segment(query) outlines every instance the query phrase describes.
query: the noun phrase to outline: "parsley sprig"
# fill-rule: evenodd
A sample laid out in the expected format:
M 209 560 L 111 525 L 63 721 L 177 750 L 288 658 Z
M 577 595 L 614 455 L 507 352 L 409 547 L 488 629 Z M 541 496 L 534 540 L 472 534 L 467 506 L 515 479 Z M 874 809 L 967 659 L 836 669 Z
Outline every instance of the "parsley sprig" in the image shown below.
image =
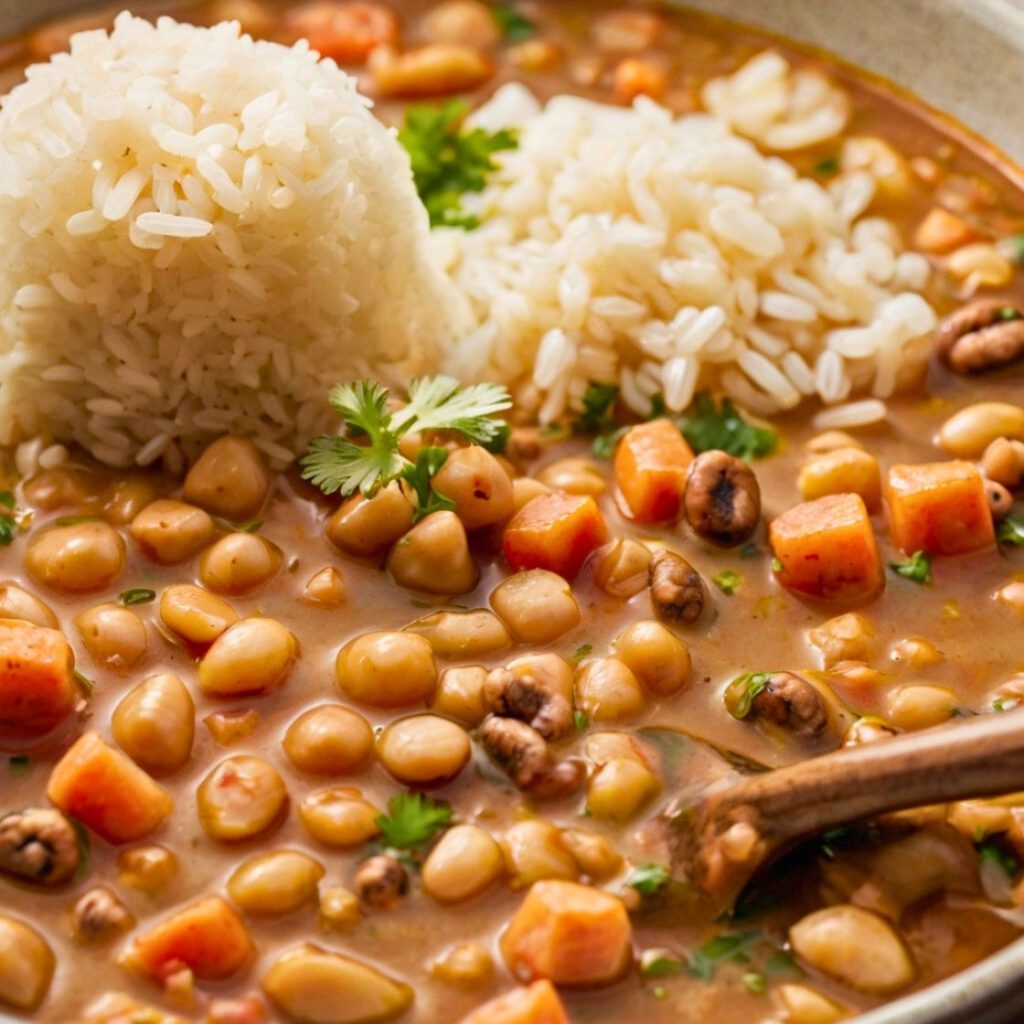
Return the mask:
M 523 14 L 511 3 L 500 3 L 491 8 L 491 13 L 503 36 L 508 42 L 520 42 L 530 38 L 536 32 L 536 26 L 534 22 Z
M 997 531 L 997 540 L 1000 545 L 1009 546 L 1024 547 L 1024 517 L 1009 515 L 998 524 Z
M 724 396 L 718 406 L 710 392 L 701 392 L 695 397 L 693 414 L 682 421 L 681 430 L 688 443 L 696 453 L 717 449 L 746 460 L 762 458 L 771 455 L 775 450 L 778 440 L 777 434 L 770 429 L 753 425 L 745 421 L 731 400 Z
M 373 380 L 337 385 L 330 393 L 330 404 L 345 420 L 350 433 L 357 433 L 361 444 L 345 437 L 320 436 L 311 440 L 308 454 L 300 461 L 303 477 L 329 495 L 339 492 L 345 497 L 359 492 L 368 497 L 392 480 L 404 479 L 413 487 L 421 501 L 421 509 L 435 511 L 439 507 L 452 507 L 448 500 L 427 490 L 430 479 L 443 464 L 442 449 L 429 447 L 419 452 L 415 464 L 399 452 L 401 438 L 409 432 L 451 430 L 473 443 L 487 445 L 500 436 L 503 424 L 492 416 L 511 407 L 511 396 L 503 386 L 487 383 L 463 387 L 453 378 L 440 376 L 415 380 L 409 388 L 407 405 L 393 412 L 389 407 L 389 390 Z
M 19 521 L 14 492 L 4 489 L 0 494 L 0 545 L 7 546 L 12 544 L 19 531 Z
M 906 562 L 889 562 L 889 568 L 898 575 L 913 582 L 924 585 L 930 585 L 932 581 L 932 559 L 925 551 L 916 551 Z
M 463 194 L 483 191 L 489 177 L 497 168 L 493 154 L 517 147 L 517 136 L 507 129 L 491 133 L 482 128 L 463 130 L 463 121 L 469 109 L 465 101 L 454 99 L 441 106 L 415 105 L 408 108 L 404 124 L 398 134 L 399 141 L 409 154 L 416 188 L 429 214 L 431 226 L 461 227 L 471 230 L 479 225 L 479 219 L 461 209 Z
M 415 849 L 428 843 L 450 824 L 453 814 L 451 806 L 433 800 L 420 793 L 400 792 L 388 801 L 388 814 L 379 816 L 376 823 L 381 832 L 383 844 L 389 848 L 402 851 Z

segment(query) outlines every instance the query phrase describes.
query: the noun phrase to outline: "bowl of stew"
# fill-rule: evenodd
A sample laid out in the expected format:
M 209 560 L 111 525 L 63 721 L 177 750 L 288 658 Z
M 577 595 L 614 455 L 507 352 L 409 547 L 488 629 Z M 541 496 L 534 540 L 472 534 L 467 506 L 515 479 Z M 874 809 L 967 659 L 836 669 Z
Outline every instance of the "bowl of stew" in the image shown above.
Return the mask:
M 834 294 L 791 271 L 753 297 L 753 348 L 711 388 L 683 385 L 627 298 L 607 300 L 574 320 L 577 335 L 633 329 L 649 348 L 620 380 L 555 379 L 566 338 L 554 328 L 507 381 L 349 382 L 332 400 L 344 419 L 301 456 L 230 429 L 181 449 L 179 459 L 127 461 L 100 434 L 23 439 L 1 450 L 0 506 L 0 1020 L 236 1024 L 464 1021 L 468 1024 L 721 1020 L 730 1024 L 1009 1024 L 1024 1015 L 1024 800 L 1018 792 L 896 812 L 815 835 L 764 872 L 724 916 L 694 914 L 666 838 L 695 746 L 741 772 L 768 770 L 972 717 L 1023 713 L 1024 489 L 1024 118 L 1024 11 L 1009 2 L 843 4 L 550 2 L 361 4 L 358 25 L 339 30 L 331 3 L 168 0 L 131 9 L 206 27 L 236 17 L 252 36 L 321 50 L 354 76 L 416 161 L 432 146 L 489 146 L 461 208 L 448 179 L 423 201 L 439 231 L 487 231 L 490 216 L 517 217 L 483 182 L 529 135 L 503 120 L 525 84 L 540 104 L 566 96 L 642 112 L 661 104 L 700 138 L 708 111 L 773 156 L 756 170 L 856 206 L 843 228 L 874 285 L 923 301 L 837 339 L 854 369 L 838 385 L 811 356 L 818 316 L 845 323 L 841 274 Z M 0 3 L 0 93 L 16 88 L 27 65 L 60 59 L 74 33 L 108 28 L 116 12 L 83 2 Z M 928 343 L 913 370 L 878 394 L 865 385 L 862 347 L 905 314 Z M 500 258 L 504 239 L 450 257 L 483 322 L 500 301 L 512 325 L 527 315 L 473 284 L 473 261 Z M 663 318 L 691 341 L 711 320 L 698 307 L 683 321 L 669 296 Z M 800 103 L 832 104 L 840 126 L 819 133 Z M 466 105 L 429 136 L 415 126 L 455 97 Z M 350 461 L 368 449 L 381 456 L 366 487 L 353 478 Z M 750 111 L 784 80 L 781 106 L 760 125 Z M 739 169 L 720 189 L 746 189 L 747 150 L 735 150 Z M 562 132 L 596 114 L 567 105 Z M 56 359 L 43 380 L 80 380 Z M 698 273 L 699 239 L 675 280 Z M 38 142 L 58 161 L 68 156 L 52 133 Z M 403 58 L 449 47 L 424 69 Z M 724 240 L 731 228 L 720 218 L 701 230 Z M 557 245 L 549 225 L 531 243 Z M 799 232 L 800 209 L 778 215 Z

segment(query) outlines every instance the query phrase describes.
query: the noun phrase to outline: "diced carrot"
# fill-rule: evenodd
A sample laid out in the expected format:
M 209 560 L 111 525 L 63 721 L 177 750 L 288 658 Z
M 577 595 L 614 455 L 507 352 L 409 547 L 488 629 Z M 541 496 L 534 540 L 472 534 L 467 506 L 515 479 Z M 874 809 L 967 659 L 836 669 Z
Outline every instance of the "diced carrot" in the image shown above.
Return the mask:
M 679 430 L 669 419 L 661 418 L 630 428 L 618 444 L 614 460 L 616 480 L 624 502 L 633 518 L 640 523 L 666 522 L 678 518 L 686 480 L 687 468 L 695 456 Z
M 631 926 L 625 906 L 620 899 L 593 887 L 560 880 L 545 880 L 534 884 L 501 939 L 501 951 L 512 973 L 524 983 L 544 978 L 558 985 L 598 985 L 612 982 L 622 974 L 631 956 Z
M 541 979 L 528 987 L 519 988 L 489 1001 L 462 1019 L 459 1024 L 571 1024 L 557 993 L 549 981 Z
M 395 12 L 383 4 L 364 2 L 340 2 L 336 0 L 316 0 L 292 10 L 286 18 L 286 29 L 295 38 L 307 38 L 312 49 L 343 64 L 355 65 L 364 64 L 375 49 L 398 44 L 400 25 Z
M 157 828 L 172 811 L 173 801 L 166 791 L 125 755 L 109 745 L 93 731 L 80 737 L 53 768 L 47 787 L 47 796 L 61 810 L 80 821 L 103 838 L 113 843 L 131 842 L 142 838 Z
M 885 490 L 891 536 L 895 545 L 908 554 L 921 550 L 933 554 L 956 554 L 991 546 L 995 539 L 993 523 L 982 476 L 975 466 L 968 462 L 953 460 L 935 463 L 891 466 L 887 475 Z
M 796 506 L 774 520 L 770 526 L 770 542 L 779 565 L 776 571 L 779 582 L 789 590 L 810 596 L 828 599 L 857 599 L 872 595 L 885 584 L 869 516 L 862 497 L 855 494 L 828 495 Z
M 73 710 L 78 698 L 73 675 L 74 660 L 72 650 L 62 634 L 56 630 L 13 619 L 0 619 L 0 737 L 24 738 L 43 735 L 59 725 Z
M 915 248 L 934 253 L 946 253 L 978 238 L 978 232 L 969 222 L 941 207 L 933 207 L 916 229 L 914 240 Z
M 233 909 L 221 897 L 209 897 L 189 905 L 135 938 L 124 959 L 127 966 L 160 982 L 184 968 L 190 969 L 196 978 L 212 980 L 229 977 L 240 969 L 253 954 L 253 945 L 245 925 Z
M 545 569 L 570 579 L 576 575 L 588 555 L 606 540 L 608 532 L 603 515 L 593 497 L 557 491 L 533 497 L 509 522 L 503 533 L 503 548 L 506 560 L 513 570 Z

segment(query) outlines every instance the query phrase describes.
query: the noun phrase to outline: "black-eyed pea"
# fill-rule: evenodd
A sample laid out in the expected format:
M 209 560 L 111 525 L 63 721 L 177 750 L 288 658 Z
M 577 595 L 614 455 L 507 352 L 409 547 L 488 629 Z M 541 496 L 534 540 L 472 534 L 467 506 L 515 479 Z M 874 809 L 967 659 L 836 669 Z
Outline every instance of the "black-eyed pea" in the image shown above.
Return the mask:
M 374 855 L 360 863 L 353 877 L 353 890 L 363 905 L 373 910 L 388 910 L 397 907 L 408 893 L 410 883 L 408 871 L 398 858 L 388 853 Z
M 187 642 L 204 646 L 212 643 L 238 621 L 238 615 L 230 604 L 203 588 L 189 584 L 176 584 L 166 588 L 161 595 L 159 610 L 161 620 L 166 627 Z
M 380 833 L 377 821 L 382 812 L 363 797 L 360 791 L 352 787 L 332 787 L 313 792 L 302 801 L 298 808 L 300 821 L 310 836 L 317 841 L 329 846 L 340 847 L 351 847 L 360 845 Z
M 179 864 L 177 856 L 170 850 L 158 845 L 146 845 L 123 850 L 117 858 L 118 881 L 120 885 L 129 887 L 152 895 L 166 888 L 179 872 Z
M 254 533 L 236 532 L 222 537 L 202 554 L 199 565 L 200 582 L 208 589 L 217 593 L 232 595 L 246 594 L 270 582 L 280 570 L 283 559 L 281 550 L 265 538 Z
M 508 828 L 501 842 L 501 846 L 510 883 L 514 889 L 527 888 L 535 882 L 546 879 L 578 880 L 580 873 L 579 865 L 564 841 L 561 830 L 549 822 L 538 819 L 529 819 L 516 823 Z
M 847 1018 L 850 1014 L 850 1010 L 806 984 L 786 983 L 772 989 L 772 998 L 785 1024 L 834 1024 Z
M 488 983 L 494 976 L 494 963 L 491 954 L 482 946 L 476 943 L 461 943 L 445 950 L 430 964 L 430 972 L 433 977 L 447 984 L 468 988 L 481 986 Z
M 15 619 L 25 621 L 41 627 L 55 629 L 59 628 L 59 622 L 53 611 L 45 602 L 13 581 L 0 583 L 0 619 Z
M 185 684 L 173 673 L 166 672 L 149 676 L 131 690 L 116 707 L 111 718 L 111 727 L 114 738 L 125 752 L 137 763 L 151 773 L 173 772 L 182 767 L 190 758 L 194 737 L 195 705 Z
M 485 656 L 512 646 L 512 639 L 507 628 L 494 613 L 486 609 L 476 609 L 465 611 L 440 611 L 415 621 L 406 627 L 407 631 L 423 636 L 429 641 L 436 655 L 440 657 L 465 659 Z
M 412 1004 L 414 996 L 412 988 L 353 958 L 306 944 L 286 952 L 273 963 L 262 979 L 262 990 L 274 1007 L 290 1018 L 310 1024 L 338 1024 L 381 1021 L 398 1016 Z
M 71 911 L 71 930 L 73 938 L 80 943 L 101 943 L 108 942 L 134 927 L 136 919 L 116 894 L 107 886 L 97 886 L 86 891 L 74 904 Z
M 862 615 L 851 612 L 831 618 L 809 631 L 808 637 L 810 644 L 820 652 L 824 669 L 832 668 L 840 662 L 853 660 L 867 661 L 873 653 L 875 646 L 875 631 L 870 621 Z
M 465 901 L 482 893 L 501 877 L 505 868 L 501 847 L 489 833 L 476 825 L 464 824 L 455 826 L 447 830 L 431 851 L 422 867 L 421 880 L 425 891 L 440 902 L 453 903 Z
M 431 697 L 437 685 L 437 669 L 430 643 L 423 637 L 403 631 L 378 631 L 363 634 L 350 641 L 339 651 L 335 666 L 337 684 L 344 695 L 360 703 L 382 708 L 395 708 L 418 703 Z
M 269 493 L 272 477 L 258 448 L 250 440 L 232 436 L 225 436 L 212 443 L 203 453 L 187 474 L 184 485 L 183 495 L 185 499 L 231 521 L 240 522 L 252 519 L 261 511 Z
M 633 817 L 661 791 L 661 782 L 649 768 L 635 760 L 623 758 L 613 758 L 602 765 L 589 781 L 587 793 L 587 806 L 591 814 L 599 820 L 617 822 L 626 821 Z
M 414 526 L 393 545 L 387 560 L 388 571 L 399 586 L 428 593 L 453 596 L 467 593 L 475 587 L 479 577 L 479 570 L 470 552 L 466 529 L 459 517 L 451 511 L 439 511 L 429 515 Z
M 613 540 L 597 552 L 594 562 L 594 578 L 597 585 L 609 595 L 625 600 L 647 588 L 651 552 L 643 543 L 630 538 Z
M 132 521 L 128 532 L 146 556 L 153 561 L 165 565 L 178 564 L 190 558 L 209 543 L 215 533 L 215 525 L 210 515 L 197 506 L 174 500 L 161 499 L 148 504 Z
M 367 762 L 373 753 L 374 739 L 372 727 L 364 717 L 353 710 L 340 705 L 320 705 L 304 712 L 289 725 L 282 743 L 286 756 L 296 768 L 313 774 L 330 775 L 341 775 L 358 770 Z
M 52 588 L 72 593 L 87 592 L 107 588 L 119 577 L 124 568 L 126 556 L 124 541 L 118 532 L 107 523 L 90 521 L 45 530 L 31 537 L 25 559 L 25 567 L 34 579 Z
M 432 485 L 436 491 L 455 503 L 457 515 L 467 530 L 474 530 L 500 523 L 514 513 L 514 504 L 512 480 L 497 458 L 479 445 L 471 445 L 451 452 L 441 468 L 432 478 Z
M 955 457 L 965 459 L 977 459 L 982 457 L 990 445 L 998 439 L 1024 439 L 1024 407 L 1015 404 L 991 401 L 971 404 L 960 410 L 944 422 L 939 432 L 938 441 L 942 448 Z
M 581 617 L 580 609 L 569 583 L 559 575 L 542 569 L 534 569 L 520 572 L 508 577 L 493 590 L 489 599 L 494 610 L 518 641 L 534 644 L 543 644 L 551 642 L 578 625 Z
M 465 729 L 454 722 L 433 714 L 420 714 L 393 722 L 378 737 L 376 746 L 378 758 L 388 772 L 399 781 L 411 785 L 421 786 L 436 785 L 454 778 L 468 763 L 471 752 L 471 745 Z
M 77 616 L 75 622 L 84 645 L 94 662 L 106 668 L 121 671 L 133 668 L 146 656 L 148 645 L 147 629 L 140 617 L 131 609 L 114 603 L 106 603 L 88 608 Z
M 860 991 L 878 995 L 888 994 L 904 988 L 914 980 L 916 970 L 905 944 L 890 924 L 878 915 L 848 904 L 840 904 L 811 913 L 792 926 L 789 935 L 794 951 L 799 958 L 831 978 Z
M 200 823 L 209 836 L 222 841 L 231 842 L 252 838 L 267 831 L 280 821 L 287 807 L 288 795 L 283 779 L 270 762 L 258 756 L 236 755 L 218 763 L 197 788 L 197 804 Z
M 908 731 L 924 729 L 947 721 L 957 713 L 961 705 L 958 696 L 947 687 L 924 684 L 917 684 L 900 687 L 889 693 L 885 699 L 886 718 L 896 728 Z
M 339 886 L 335 886 L 323 890 L 320 895 L 319 906 L 319 927 L 325 931 L 345 931 L 357 925 L 362 918 L 362 910 L 358 897 L 349 889 Z
M 984 483 L 986 496 L 990 512 L 994 523 L 1001 523 L 1012 511 L 1014 503 L 1014 497 L 1008 488 L 994 480 L 986 479 Z
M 38 1008 L 48 993 L 56 965 L 54 954 L 45 939 L 31 926 L 7 915 L 0 915 L 0 1005 L 11 1007 L 18 1011 L 31 1012 Z
M 325 872 L 323 865 L 305 853 L 292 850 L 279 850 L 249 858 L 238 866 L 227 881 L 227 891 L 234 903 L 246 913 L 258 915 L 275 915 L 288 913 L 316 899 L 319 883 Z
M 604 475 L 599 466 L 590 459 L 578 457 L 569 457 L 549 464 L 536 473 L 536 479 L 551 489 L 564 491 L 574 494 L 598 497 L 606 492 L 608 485 Z
M 655 620 L 641 620 L 631 624 L 615 641 L 614 650 L 617 658 L 630 668 L 640 683 L 648 692 L 660 697 L 670 696 L 683 688 L 688 681 L 691 671 L 691 659 L 688 646 L 666 626 Z
M 899 666 L 911 671 L 918 671 L 939 664 L 944 660 L 945 656 L 932 642 L 924 638 L 912 636 L 901 639 L 892 645 L 889 652 L 889 659 Z
M 240 620 L 227 629 L 212 645 L 199 663 L 198 677 L 201 688 L 206 695 L 216 697 L 232 697 L 267 694 L 283 684 L 298 654 L 298 643 L 294 635 L 276 620 L 260 617 Z
M 646 705 L 645 695 L 635 675 L 625 662 L 616 657 L 594 658 L 584 663 L 577 669 L 575 683 L 576 706 L 593 722 L 611 722 L 620 721 L 634 717 L 642 712 Z
M 362 557 L 373 557 L 383 554 L 412 527 L 414 514 L 413 506 L 398 483 L 391 483 L 369 498 L 357 495 L 347 500 L 328 520 L 325 527 L 326 538 L 335 546 L 346 553 Z
M 437 688 L 429 703 L 431 710 L 439 714 L 456 720 L 472 727 L 481 724 L 489 710 L 485 698 L 485 688 L 489 670 L 482 666 L 471 665 L 451 667 L 441 672 Z
M 808 501 L 829 495 L 849 493 L 859 494 L 869 510 L 878 509 L 881 501 L 881 476 L 877 458 L 856 446 L 836 449 L 816 456 L 801 468 L 798 478 L 798 487 L 803 500 Z
M 612 842 L 607 836 L 593 831 L 581 829 L 566 829 L 562 834 L 563 842 L 572 854 L 584 875 L 596 882 L 603 882 L 617 875 L 623 868 L 625 861 Z
M 326 566 L 315 573 L 306 583 L 303 592 L 303 598 L 307 601 L 322 605 L 326 607 L 339 607 L 345 604 L 347 599 L 347 590 L 344 578 L 339 570 L 332 566 Z

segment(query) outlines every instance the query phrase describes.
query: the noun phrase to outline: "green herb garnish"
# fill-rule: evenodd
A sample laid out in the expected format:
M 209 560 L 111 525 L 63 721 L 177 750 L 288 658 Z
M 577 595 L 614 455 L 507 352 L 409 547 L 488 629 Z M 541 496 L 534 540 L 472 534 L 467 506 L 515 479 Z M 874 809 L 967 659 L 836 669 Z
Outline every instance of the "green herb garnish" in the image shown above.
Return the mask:
M 753 994 L 758 995 L 763 995 L 766 991 L 766 982 L 765 977 L 760 971 L 750 971 L 744 973 L 741 978 L 741 982 L 746 989 Z
M 991 841 L 977 845 L 977 851 L 981 861 L 991 861 L 998 865 L 1009 878 L 1014 878 L 1020 867 L 1018 860 L 1000 845 Z
M 28 771 L 30 766 L 29 758 L 25 756 L 11 756 L 8 761 L 8 771 L 10 775 L 17 776 L 25 775 Z
M 16 500 L 14 493 L 10 490 L 2 490 L 0 494 L 0 507 L 9 511 L 0 512 L 0 545 L 5 546 L 12 544 L 18 532 L 18 522 L 15 514 Z
M 650 950 L 641 956 L 640 969 L 642 976 L 646 978 L 657 978 L 666 977 L 682 973 L 684 966 L 682 962 L 661 950 Z
M 578 663 L 592 653 L 593 649 L 593 645 L 589 643 L 585 643 L 578 646 L 574 652 L 571 660 Z
M 1024 518 L 1011 515 L 1004 518 L 997 526 L 997 540 L 1000 545 L 1017 546 L 1024 546 Z
M 722 935 L 712 938 L 690 956 L 686 969 L 690 974 L 704 981 L 711 981 L 718 966 L 731 961 L 744 963 L 748 960 L 748 951 L 753 944 L 761 939 L 758 932 L 745 932 L 731 935 Z
M 1003 306 L 998 313 L 998 318 L 1000 321 L 1007 322 L 1022 319 L 1022 313 L 1012 306 Z
M 773 573 L 780 573 L 783 569 L 783 565 L 780 559 L 777 556 L 772 558 L 771 564 L 771 568 Z
M 87 829 L 78 819 L 68 816 L 76 834 L 76 840 L 78 849 L 79 859 L 74 875 L 76 881 L 84 878 L 87 872 L 91 854 L 90 836 Z
M 513 3 L 499 3 L 491 8 L 492 15 L 504 38 L 511 42 L 521 42 L 533 36 L 537 28 L 533 21 L 518 11 Z
M 746 422 L 730 399 L 724 396 L 719 407 L 710 392 L 701 392 L 695 398 L 694 413 L 682 421 L 681 430 L 693 450 L 698 453 L 718 449 L 743 459 L 756 459 L 766 457 L 774 452 L 778 439 L 777 434 L 769 428 L 755 426 Z
M 424 446 L 418 450 L 415 463 L 406 467 L 400 475 L 415 491 L 417 498 L 417 505 L 414 515 L 414 523 L 437 511 L 453 511 L 458 507 L 453 501 L 436 491 L 432 485 L 432 478 L 442 467 L 449 456 L 446 448 L 433 446 Z
M 728 596 L 733 596 L 741 585 L 743 581 L 743 577 L 737 572 L 730 570 L 724 570 L 711 577 L 712 581 L 722 592 Z
M 73 675 L 80 689 L 86 697 L 91 697 L 95 689 L 96 683 L 77 669 L 73 669 Z
M 1024 266 L 1024 234 L 1013 234 L 1015 235 L 1004 236 L 999 242 L 998 246 L 1004 256 L 1012 262 L 1019 266 Z
M 932 584 L 932 563 L 931 558 L 925 551 L 916 551 L 907 562 L 895 562 L 889 563 L 889 568 L 898 575 L 919 584 L 928 585 Z
M 611 459 L 618 443 L 629 427 L 621 427 L 614 430 L 600 434 L 592 441 L 591 452 L 596 458 L 605 459 Z
M 410 385 L 407 405 L 395 412 L 388 409 L 389 390 L 378 383 L 369 380 L 335 386 L 330 395 L 330 404 L 345 420 L 348 428 L 357 427 L 365 436 L 365 444 L 357 444 L 347 438 L 326 436 L 314 438 L 301 462 L 303 478 L 310 481 L 326 494 L 340 493 L 347 497 L 357 492 L 369 497 L 390 481 L 401 478 L 410 468 L 416 475 L 416 466 L 399 452 L 399 443 L 403 435 L 416 431 L 452 430 L 471 442 L 484 445 L 494 440 L 503 424 L 492 416 L 511 407 L 511 397 L 503 386 L 488 383 L 463 387 L 451 377 L 420 378 Z
M 840 163 L 837 155 L 829 155 L 816 162 L 813 167 L 813 175 L 820 177 L 831 177 L 838 173 L 840 167 Z
M 494 153 L 515 148 L 517 144 L 516 134 L 507 130 L 490 133 L 481 128 L 462 130 L 462 123 L 470 107 L 463 100 L 454 99 L 441 106 L 415 105 L 407 109 L 404 123 L 397 138 L 409 154 L 416 188 L 429 214 L 431 226 L 445 226 L 472 229 L 478 226 L 479 219 L 463 211 L 461 202 L 463 194 L 483 191 L 490 174 L 498 168 L 492 157 Z
M 648 898 L 655 896 L 670 880 L 670 874 L 668 868 L 661 864 L 655 863 L 647 863 L 634 869 L 626 881 L 626 885 Z
M 385 846 L 397 850 L 408 850 L 426 844 L 450 824 L 453 814 L 452 808 L 446 804 L 434 801 L 420 793 L 401 792 L 388 801 L 388 814 L 379 816 L 375 822 L 380 829 Z
M 146 588 L 138 588 L 124 591 L 117 598 L 118 602 L 123 605 L 128 606 L 152 602 L 156 596 L 156 591 Z
M 248 533 L 256 533 L 264 526 L 264 520 L 260 519 L 256 519 L 239 524 L 236 528 L 237 532 Z
M 746 718 L 750 713 L 754 699 L 766 689 L 771 679 L 771 673 L 746 673 L 734 679 L 727 688 L 724 695 L 724 701 L 727 709 L 734 718 L 741 720 Z
M 577 710 L 573 713 L 574 726 L 577 731 L 585 731 L 589 726 L 589 718 L 583 711 Z
M 766 975 L 801 973 L 794 956 L 789 950 L 777 949 L 766 959 L 763 969 Z
M 581 412 L 573 425 L 575 432 L 585 434 L 601 434 L 615 429 L 615 405 L 619 392 L 618 386 L 590 382 L 583 396 Z
M 2 506 L 12 510 L 16 507 L 16 499 L 14 493 L 10 490 L 0 491 L 0 506 Z

